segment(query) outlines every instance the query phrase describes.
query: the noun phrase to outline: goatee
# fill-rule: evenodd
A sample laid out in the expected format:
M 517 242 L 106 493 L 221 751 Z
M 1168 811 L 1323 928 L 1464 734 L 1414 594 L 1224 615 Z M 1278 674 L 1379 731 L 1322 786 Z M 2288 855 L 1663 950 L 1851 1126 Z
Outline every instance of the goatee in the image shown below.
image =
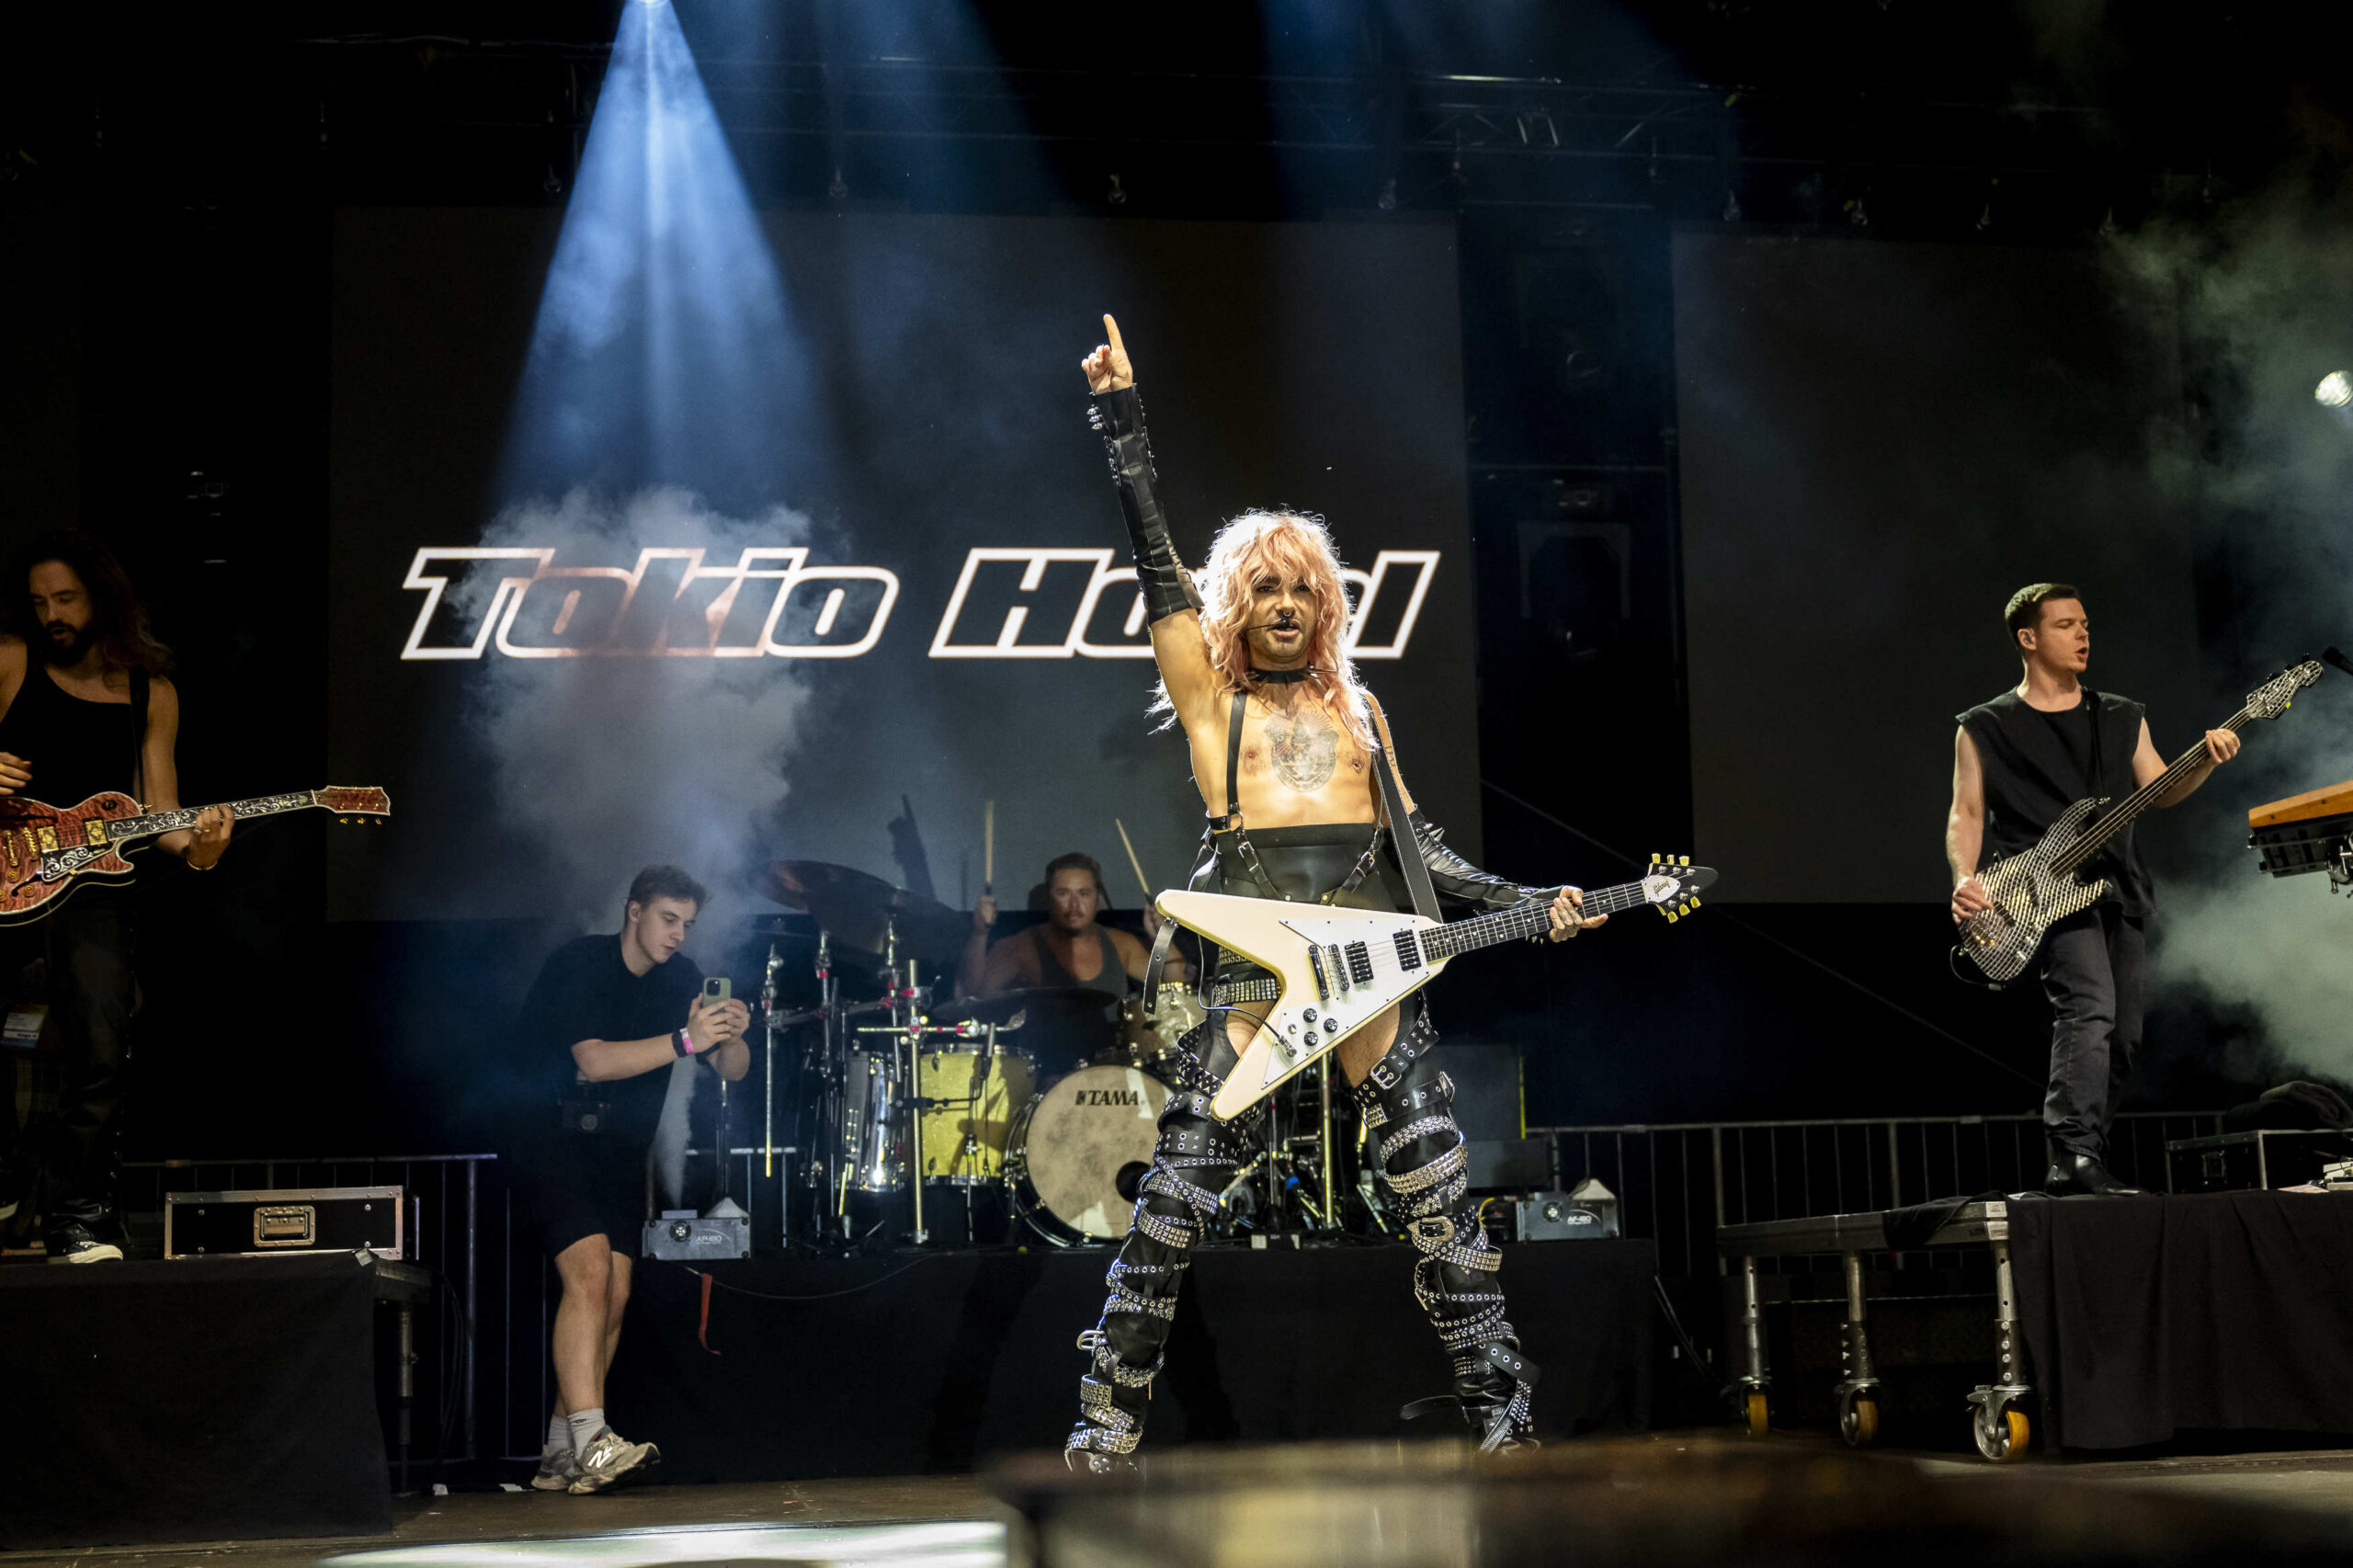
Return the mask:
M 63 626 L 45 629 L 42 652 L 46 662 L 51 665 L 63 666 L 78 663 L 85 653 L 92 638 L 88 628 L 67 628 Z M 62 642 L 58 635 L 60 631 L 66 633 Z

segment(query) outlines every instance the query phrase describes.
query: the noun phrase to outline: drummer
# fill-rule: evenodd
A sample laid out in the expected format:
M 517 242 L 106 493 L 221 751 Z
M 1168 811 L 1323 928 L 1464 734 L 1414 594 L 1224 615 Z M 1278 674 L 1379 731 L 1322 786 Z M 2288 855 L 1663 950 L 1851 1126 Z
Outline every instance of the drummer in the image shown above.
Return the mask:
M 1142 987 L 1150 956 L 1146 944 L 1132 934 L 1098 924 L 1097 917 L 1108 901 L 1098 862 L 1081 852 L 1056 856 L 1044 869 L 1045 921 L 997 942 L 988 940 L 997 917 L 996 900 L 985 895 L 979 901 L 956 978 L 956 995 L 965 997 L 1044 988 L 1097 991 L 1105 996 L 1100 1043 L 1091 1023 L 1082 1023 L 1069 1048 L 1074 1056 L 1093 1056 L 1108 1041 L 1118 1003 Z M 1164 973 L 1172 983 L 1188 980 L 1181 955 L 1172 950 Z M 1157 936 L 1160 921 L 1157 912 L 1147 905 L 1142 913 L 1147 936 Z M 1042 1034 L 1063 1032 L 1052 1028 L 1024 1039 L 1033 1055 L 1047 1043 Z

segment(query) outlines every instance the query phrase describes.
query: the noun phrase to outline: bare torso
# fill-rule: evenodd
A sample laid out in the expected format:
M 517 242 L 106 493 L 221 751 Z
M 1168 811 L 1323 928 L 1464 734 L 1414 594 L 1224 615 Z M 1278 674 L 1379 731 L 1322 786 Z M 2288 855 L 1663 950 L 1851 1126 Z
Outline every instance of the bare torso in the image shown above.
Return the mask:
M 1369 755 L 1304 685 L 1266 687 L 1246 701 L 1238 771 L 1239 804 L 1245 823 L 1266 829 L 1317 824 L 1370 823 L 1379 819 L 1378 794 Z M 1186 725 L 1194 771 L 1206 808 L 1212 815 L 1223 815 L 1231 699 Z
M 1353 738 L 1307 684 L 1264 685 L 1246 700 L 1236 785 L 1245 827 L 1261 829 L 1327 824 L 1367 824 L 1381 820 L 1371 755 Z M 1184 722 L 1196 780 L 1207 810 L 1215 817 L 1229 810 L 1225 788 L 1232 701 L 1229 697 L 1192 705 Z M 1360 1083 L 1396 1039 L 1397 1010 L 1393 1007 L 1345 1041 L 1336 1051 L 1348 1082 Z M 1227 1014 L 1228 1035 L 1238 1052 L 1246 1046 L 1257 1025 L 1241 1011 Z

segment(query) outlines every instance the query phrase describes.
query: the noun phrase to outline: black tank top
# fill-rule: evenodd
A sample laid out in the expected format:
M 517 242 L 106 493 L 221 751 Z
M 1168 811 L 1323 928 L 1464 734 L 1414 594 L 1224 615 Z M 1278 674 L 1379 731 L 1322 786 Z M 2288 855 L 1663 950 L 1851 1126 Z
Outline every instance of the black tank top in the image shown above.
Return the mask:
M 1097 939 L 1101 950 L 1102 967 L 1096 978 L 1082 981 L 1061 964 L 1040 926 L 1032 928 L 1031 938 L 1039 959 L 1042 987 L 1098 990 L 1114 999 L 1123 999 L 1128 994 L 1130 978 L 1108 932 L 1097 926 Z
M 28 795 L 54 807 L 70 808 L 95 794 L 111 790 L 133 794 L 140 738 L 133 730 L 134 705 L 96 702 L 71 696 L 57 685 L 36 651 L 27 649 L 28 665 L 20 688 L 0 722 L 0 749 L 28 761 L 33 776 Z
M 2034 709 L 2010 691 L 1956 717 L 1977 745 L 1986 793 L 1983 861 L 2029 848 L 2069 803 L 2090 795 L 2103 796 L 2113 805 L 2135 791 L 2131 762 L 2143 716 L 2142 705 L 2110 694 L 2092 692 L 2082 707 L 2054 715 Z M 2154 887 L 2135 837 L 2136 824 L 2125 828 L 2083 869 L 2086 878 L 2108 878 L 2126 915 L 2145 916 L 2155 909 Z

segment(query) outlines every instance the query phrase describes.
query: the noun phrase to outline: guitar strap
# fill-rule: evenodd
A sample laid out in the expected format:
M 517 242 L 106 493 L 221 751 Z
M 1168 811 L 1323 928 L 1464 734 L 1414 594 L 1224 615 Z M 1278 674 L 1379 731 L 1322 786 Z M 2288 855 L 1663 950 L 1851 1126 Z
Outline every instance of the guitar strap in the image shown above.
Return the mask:
M 1375 749 L 1375 765 L 1385 811 L 1391 825 L 1392 839 L 1415 915 L 1434 920 L 1440 916 L 1427 866 L 1423 861 L 1409 816 L 1403 801 L 1402 790 L 1385 749 Z
M 2101 733 L 2103 718 L 2099 693 L 2086 686 L 2082 687 L 2089 731 L 2087 794 L 2096 797 L 2101 793 L 2104 773 L 2102 763 Z
M 144 742 L 146 737 L 150 694 L 150 675 L 144 668 L 134 667 L 130 673 L 132 740 L 133 750 L 131 773 L 132 793 L 143 809 L 146 801 L 146 790 L 143 773 Z

